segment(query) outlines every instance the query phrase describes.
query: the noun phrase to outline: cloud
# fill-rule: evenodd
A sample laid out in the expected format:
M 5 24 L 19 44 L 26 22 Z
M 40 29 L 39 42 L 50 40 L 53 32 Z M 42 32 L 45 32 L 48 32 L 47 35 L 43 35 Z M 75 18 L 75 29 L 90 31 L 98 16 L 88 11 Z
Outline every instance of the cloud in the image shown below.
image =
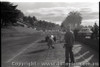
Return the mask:
M 91 20 L 92 19 L 88 20 L 84 20 L 82 21 L 82 25 L 89 26 L 87 25 L 92 25 L 93 27 L 94 23 L 98 23 L 96 24 L 99 25 L 99 19 L 95 19 Z
M 69 12 L 74 10 L 75 12 L 75 10 L 80 12 L 82 14 L 83 20 L 88 20 L 93 19 L 91 20 L 99 18 L 99 13 L 97 12 L 92 12 L 90 8 L 83 8 L 79 9 L 72 7 L 54 7 L 52 8 L 43 8 L 31 10 L 28 10 L 25 12 L 31 14 L 29 15 L 37 16 L 39 18 L 43 20 L 48 20 L 54 22 L 52 21 L 56 22 L 54 21 L 58 21 L 62 22 L 65 18 L 66 16 L 67 18 L 67 15 Z
M 82 13 L 83 20 L 90 20 L 91 18 L 91 20 L 95 19 L 99 19 L 99 13 L 97 12 L 92 12 L 88 13 Z
M 71 3 L 65 2 L 33 2 L 35 3 L 31 2 L 33 3 L 29 2 L 31 3 L 15 3 L 18 4 L 18 9 L 22 10 L 23 11 L 25 15 L 35 16 L 39 19 L 41 20 L 45 20 L 50 21 L 54 23 L 61 24 L 66 17 L 67 17 L 69 12 L 72 11 L 79 11 L 80 12 L 82 17 L 83 17 L 83 21 L 86 21 L 81 23 L 87 24 L 86 23 L 86 22 L 90 22 L 90 19 L 93 23 L 93 20 L 98 19 L 99 19 L 99 7 L 97 1 L 96 3 L 90 2 L 91 3 L 87 2 L 84 3 L 80 2 L 75 2 Z
M 69 12 L 70 11 L 77 9 L 72 7 L 66 7 L 68 8 L 64 7 L 54 7 L 52 8 L 42 8 L 31 10 L 27 10 L 26 12 L 27 16 L 29 14 L 33 16 L 35 16 L 42 20 L 46 20 L 51 21 L 51 22 L 59 24 L 63 22 L 62 21 L 66 18 L 64 17 L 67 17 L 67 15 Z M 60 23 L 58 23 L 58 22 L 59 22 Z
M 43 8 L 30 10 L 27 10 L 25 13 L 32 15 L 40 14 L 40 16 L 44 16 L 55 17 L 62 16 L 66 17 L 69 12 L 71 11 L 80 10 L 73 7 L 54 7 L 52 8 Z

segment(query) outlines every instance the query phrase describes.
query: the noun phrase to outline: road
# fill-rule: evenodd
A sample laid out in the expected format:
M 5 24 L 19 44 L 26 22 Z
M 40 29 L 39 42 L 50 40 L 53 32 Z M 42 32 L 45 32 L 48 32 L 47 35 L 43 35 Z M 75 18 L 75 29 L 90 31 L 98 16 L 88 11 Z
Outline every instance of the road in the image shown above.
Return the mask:
M 43 40 L 43 36 L 38 36 L 36 37 L 32 36 L 28 36 L 30 37 L 25 37 L 14 39 L 13 37 L 11 40 L 11 38 L 7 40 L 2 40 L 2 44 L 1 49 L 2 47 L 1 51 L 2 49 L 2 67 L 64 67 L 63 62 L 64 64 L 65 56 L 65 49 L 63 47 L 63 43 L 59 43 L 59 42 L 54 44 L 55 48 L 56 49 L 48 49 L 48 48 L 46 44 L 48 43 L 42 42 L 39 41 Z M 95 51 L 91 48 L 86 45 L 85 45 L 81 43 L 76 42 L 74 45 L 73 50 L 76 63 L 80 63 L 82 64 L 77 66 L 82 67 L 82 66 L 83 62 L 85 65 L 87 64 L 87 66 L 83 66 L 84 67 L 99 67 L 98 65 L 99 59 L 98 54 L 99 56 L 99 53 Z M 91 64 L 88 65 L 88 63 L 89 63 Z M 95 63 L 94 65 L 92 64 Z

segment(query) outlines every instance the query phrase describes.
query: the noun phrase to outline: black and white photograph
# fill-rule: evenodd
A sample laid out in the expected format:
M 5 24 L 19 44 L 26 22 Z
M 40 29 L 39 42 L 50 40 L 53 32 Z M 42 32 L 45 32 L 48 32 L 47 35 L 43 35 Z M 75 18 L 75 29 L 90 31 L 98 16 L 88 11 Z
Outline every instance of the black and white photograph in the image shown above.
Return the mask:
M 56 0 L 47 0 L 49 1 L 43 0 L 45 1 L 39 0 L 26 0 L 28 1 L 20 0 L 0 0 L 1 8 L 1 67 L 99 67 L 99 8 L 100 2 L 96 0 L 92 1 L 82 1 L 84 2 L 79 1 L 75 1 L 69 0 L 70 1 Z

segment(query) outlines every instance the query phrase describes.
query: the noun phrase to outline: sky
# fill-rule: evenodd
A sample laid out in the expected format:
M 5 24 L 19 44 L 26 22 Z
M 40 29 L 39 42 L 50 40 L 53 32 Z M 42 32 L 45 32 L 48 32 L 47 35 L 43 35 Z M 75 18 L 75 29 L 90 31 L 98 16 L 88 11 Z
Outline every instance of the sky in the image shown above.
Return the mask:
M 80 12 L 83 19 L 82 20 L 82 25 L 88 26 L 86 25 L 92 25 L 96 22 L 98 25 L 99 23 L 99 2 L 13 2 L 14 5 L 18 5 L 17 9 L 19 9 L 25 14 L 23 15 L 30 16 L 28 15 L 32 16 L 36 16 L 37 19 L 42 20 L 51 21 L 49 22 L 55 23 L 61 25 L 61 24 L 65 19 L 68 15 L 69 12 L 72 11 L 76 11 Z

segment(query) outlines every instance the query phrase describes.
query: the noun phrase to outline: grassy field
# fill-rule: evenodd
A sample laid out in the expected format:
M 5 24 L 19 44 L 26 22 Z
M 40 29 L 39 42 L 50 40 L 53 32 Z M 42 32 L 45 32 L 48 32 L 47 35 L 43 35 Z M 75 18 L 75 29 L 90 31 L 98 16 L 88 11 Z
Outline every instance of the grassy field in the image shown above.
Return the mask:
M 18 37 L 29 36 L 35 33 L 41 32 L 36 30 L 35 30 L 31 28 L 19 27 L 10 27 L 8 28 L 7 28 L 3 29 L 5 28 L 1 29 L 1 35 L 3 38 L 8 37 L 6 38 L 11 37 Z
M 64 62 L 65 58 L 65 54 L 64 54 L 65 52 L 63 46 L 64 43 L 62 41 L 61 43 L 59 42 L 55 43 L 55 49 L 48 49 L 47 43 L 45 42 L 41 42 L 41 40 L 45 40 L 44 39 L 47 34 L 52 34 L 56 36 L 59 41 L 60 41 L 62 37 L 63 39 L 63 33 L 61 32 L 48 32 L 36 31 L 32 30 L 31 32 L 26 32 L 28 31 L 28 29 L 22 28 L 17 29 L 13 28 L 9 29 L 3 29 L 2 31 L 2 35 L 3 35 L 1 39 L 2 39 L 1 44 L 1 50 L 2 56 L 1 54 L 2 61 L 1 59 L 2 65 L 2 67 L 29 67 L 31 66 L 22 66 L 12 65 L 12 62 L 19 62 L 23 63 L 28 62 L 39 62 L 37 63 L 46 62 L 50 62 L 48 63 L 56 62 L 61 61 L 59 62 Z M 92 51 L 89 46 L 84 46 L 87 45 L 87 44 L 84 45 L 80 43 L 76 43 L 74 46 L 73 50 L 75 55 L 75 58 L 77 62 L 85 63 L 90 62 L 98 62 L 98 55 L 97 57 L 98 53 L 96 51 Z M 35 66 L 35 65 L 31 67 L 55 67 L 57 66 L 44 66 L 40 65 L 42 66 L 37 65 Z M 24 29 L 25 32 L 22 32 L 22 29 Z M 14 36 L 8 36 L 12 34 Z M 62 65 L 58 67 L 63 67 Z M 89 42 L 87 41 L 86 41 L 87 43 Z M 85 44 L 85 39 L 84 42 Z M 26 29 L 27 31 L 25 31 Z
M 12 28 L 10 29 L 3 29 L 2 31 L 1 44 L 1 50 L 2 56 L 1 54 L 2 58 L 2 64 L 4 64 L 4 62 L 8 61 L 6 60 L 12 57 L 17 53 L 26 47 L 30 45 L 27 44 L 35 43 L 34 42 L 40 38 L 41 38 L 44 36 L 40 34 L 43 32 L 39 33 L 41 32 L 36 32 L 29 34 L 31 33 L 23 33 L 25 32 L 22 33 L 17 31 L 16 29 Z

